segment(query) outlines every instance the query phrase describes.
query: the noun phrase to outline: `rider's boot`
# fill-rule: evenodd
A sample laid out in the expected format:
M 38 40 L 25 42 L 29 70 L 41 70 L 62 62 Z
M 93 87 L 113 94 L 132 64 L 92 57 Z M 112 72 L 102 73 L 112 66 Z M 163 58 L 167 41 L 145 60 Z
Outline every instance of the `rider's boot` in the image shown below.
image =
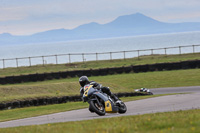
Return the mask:
M 114 100 L 115 104 L 121 103 L 121 101 L 117 96 L 112 93 L 111 94 L 111 98 Z

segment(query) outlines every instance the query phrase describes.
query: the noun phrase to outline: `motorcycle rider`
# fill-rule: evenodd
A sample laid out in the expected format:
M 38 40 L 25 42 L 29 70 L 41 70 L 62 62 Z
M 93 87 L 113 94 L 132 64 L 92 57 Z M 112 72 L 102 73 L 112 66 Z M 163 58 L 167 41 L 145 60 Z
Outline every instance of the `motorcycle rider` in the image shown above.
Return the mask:
M 81 85 L 80 92 L 81 96 L 83 96 L 84 92 L 84 86 L 88 84 L 93 85 L 93 87 L 100 90 L 104 93 L 105 93 L 111 97 L 115 102 L 115 103 L 120 102 L 120 101 L 117 96 L 116 96 L 112 93 L 111 92 L 109 88 L 110 87 L 104 87 L 100 84 L 94 81 L 89 81 L 88 77 L 86 76 L 81 76 L 79 79 L 80 87 Z

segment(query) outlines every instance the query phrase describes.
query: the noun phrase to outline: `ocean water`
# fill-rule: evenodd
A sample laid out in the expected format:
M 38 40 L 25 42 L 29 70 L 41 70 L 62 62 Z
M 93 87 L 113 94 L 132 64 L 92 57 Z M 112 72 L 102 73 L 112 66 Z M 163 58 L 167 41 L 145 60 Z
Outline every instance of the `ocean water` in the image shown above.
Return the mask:
M 129 58 L 139 56 L 137 51 L 134 52 L 134 50 L 138 50 L 153 49 L 169 47 L 183 46 L 192 45 L 200 45 L 200 32 L 186 32 L 184 33 L 158 34 L 154 35 L 133 36 L 127 37 L 114 38 L 102 39 L 84 40 L 64 42 L 54 43 L 29 44 L 25 45 L 16 45 L 0 46 L 0 68 L 7 67 L 26 66 L 39 64 L 43 64 L 43 63 L 47 64 L 64 63 L 85 61 L 94 60 L 114 59 L 121 58 Z M 151 51 L 152 50 L 144 51 L 140 51 L 139 55 L 143 55 L 154 54 L 165 54 L 165 49 L 157 50 Z M 177 47 L 173 49 L 167 49 L 167 54 L 178 54 L 180 51 Z M 188 53 L 193 52 L 193 47 L 184 47 L 186 48 L 181 48 L 181 53 Z M 62 56 L 51 56 L 42 58 L 42 57 L 33 58 L 15 59 L 18 58 L 38 56 L 55 55 L 60 54 L 67 54 Z M 195 47 L 195 52 L 200 52 L 200 46 Z M 118 52 L 116 51 L 129 51 L 133 50 L 133 52 Z M 12 60 L 4 60 L 4 63 L 2 59 L 14 59 Z M 111 54 L 109 52 L 117 52 Z M 109 53 L 103 54 L 104 52 L 108 52 Z M 98 52 L 100 54 L 94 54 Z

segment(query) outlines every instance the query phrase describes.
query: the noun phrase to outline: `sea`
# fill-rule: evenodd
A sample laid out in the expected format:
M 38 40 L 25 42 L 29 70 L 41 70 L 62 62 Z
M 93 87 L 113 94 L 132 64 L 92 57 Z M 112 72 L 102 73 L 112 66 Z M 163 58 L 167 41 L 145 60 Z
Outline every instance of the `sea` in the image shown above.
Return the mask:
M 42 64 L 56 64 L 67 63 L 82 62 L 93 60 L 108 60 L 124 58 L 128 58 L 135 57 L 143 55 L 156 54 L 174 54 L 185 53 L 200 52 L 200 46 L 191 47 L 182 47 L 179 50 L 178 46 L 200 45 L 200 31 L 198 32 L 186 32 L 178 33 L 158 34 L 148 35 L 132 36 L 111 38 L 107 38 L 86 40 L 69 41 L 65 42 L 49 43 L 25 44 L 10 45 L 6 45 L 0 46 L 0 68 L 13 67 L 26 66 Z M 170 48 L 168 49 L 159 49 L 160 48 Z M 176 46 L 178 48 L 172 48 Z M 152 49 L 156 49 L 158 50 L 150 50 Z M 123 52 L 127 50 L 129 52 Z M 141 50 L 139 52 L 136 50 Z

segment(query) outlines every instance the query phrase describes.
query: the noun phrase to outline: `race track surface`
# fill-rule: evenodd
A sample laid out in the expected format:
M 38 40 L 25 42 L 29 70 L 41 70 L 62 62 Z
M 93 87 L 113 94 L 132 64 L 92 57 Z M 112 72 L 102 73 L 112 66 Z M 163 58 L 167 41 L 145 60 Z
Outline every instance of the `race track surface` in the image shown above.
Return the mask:
M 193 93 L 185 94 L 181 94 L 164 96 L 146 99 L 134 101 L 126 102 L 126 103 L 128 110 L 125 114 L 107 114 L 104 116 L 99 116 L 94 113 L 90 113 L 87 109 L 83 109 L 64 112 L 47 115 L 16 120 L 4 122 L 0 122 L 0 128 L 11 127 L 30 125 L 34 125 L 52 123 L 63 122 L 74 121 L 78 121 L 85 120 L 102 118 L 115 117 L 130 115 L 134 115 L 151 113 L 162 112 L 175 111 L 182 110 L 195 109 L 199 109 L 200 107 L 200 86 L 197 86 L 193 87 L 185 87 L 165 88 L 161 88 L 151 89 L 154 94 L 176 93 L 186 93 L 191 92 Z

